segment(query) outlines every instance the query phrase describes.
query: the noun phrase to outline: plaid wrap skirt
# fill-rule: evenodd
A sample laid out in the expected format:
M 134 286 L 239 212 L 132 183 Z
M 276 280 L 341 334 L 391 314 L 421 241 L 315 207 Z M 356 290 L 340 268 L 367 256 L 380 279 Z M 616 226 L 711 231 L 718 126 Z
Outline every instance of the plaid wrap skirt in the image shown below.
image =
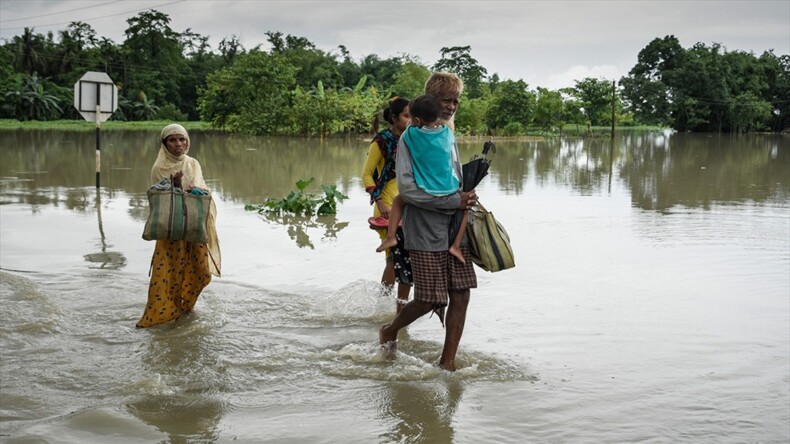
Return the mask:
M 461 246 L 461 250 L 467 263 L 462 263 L 446 251 L 435 252 L 410 250 L 410 258 L 414 287 L 413 293 L 415 300 L 430 304 L 442 323 L 444 318 L 444 308 L 449 304 L 449 290 L 466 290 L 477 287 L 477 280 L 468 246 Z

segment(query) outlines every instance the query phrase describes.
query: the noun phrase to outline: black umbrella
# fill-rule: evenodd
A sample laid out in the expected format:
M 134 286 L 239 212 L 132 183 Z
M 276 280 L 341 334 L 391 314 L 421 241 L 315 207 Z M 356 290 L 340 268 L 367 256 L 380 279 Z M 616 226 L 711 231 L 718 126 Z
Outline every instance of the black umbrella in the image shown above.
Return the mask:
M 463 191 L 472 191 L 488 173 L 491 161 L 487 156 L 489 150 L 496 152 L 495 146 L 493 142 L 489 141 L 483 145 L 482 155 L 475 154 L 468 163 L 462 165 L 463 182 L 462 187 Z

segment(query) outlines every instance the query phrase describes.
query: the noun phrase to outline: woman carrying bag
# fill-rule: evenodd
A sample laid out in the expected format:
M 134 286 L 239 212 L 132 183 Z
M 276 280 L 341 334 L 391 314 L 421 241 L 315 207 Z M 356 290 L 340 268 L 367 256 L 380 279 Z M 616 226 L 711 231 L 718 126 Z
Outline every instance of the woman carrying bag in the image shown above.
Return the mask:
M 221 263 L 221 256 L 215 224 L 216 216 L 216 207 L 212 199 L 206 225 L 208 240 L 207 244 L 185 241 L 157 240 L 151 264 L 151 276 L 148 294 L 148 301 L 143 315 L 136 325 L 140 328 L 153 326 L 173 321 L 192 310 L 201 291 L 210 283 L 212 274 L 220 277 Z M 203 178 L 201 166 L 197 160 L 187 155 L 190 147 L 190 140 L 187 132 L 181 125 L 172 124 L 165 127 L 161 132 L 159 153 L 151 171 L 151 185 L 158 185 L 163 178 L 179 178 L 184 191 L 201 194 L 208 193 L 208 188 Z

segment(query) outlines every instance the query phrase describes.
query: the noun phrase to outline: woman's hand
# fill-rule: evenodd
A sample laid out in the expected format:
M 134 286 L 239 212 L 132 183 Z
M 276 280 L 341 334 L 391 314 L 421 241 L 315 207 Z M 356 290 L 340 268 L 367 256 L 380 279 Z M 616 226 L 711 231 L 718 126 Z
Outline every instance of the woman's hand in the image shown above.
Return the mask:
M 182 188 L 182 184 L 183 172 L 179 171 L 172 175 L 172 184 L 174 188 Z
M 380 199 L 376 201 L 376 203 L 377 207 L 381 216 L 387 219 L 389 219 L 389 218 L 391 207 L 386 204 L 382 199 Z
M 476 205 L 478 198 L 475 191 L 474 190 L 467 192 L 460 192 L 461 199 L 460 204 L 458 208 L 461 209 L 467 210 Z
M 188 192 L 194 195 L 207 195 L 209 194 L 208 190 L 196 187 L 195 187 L 188 189 Z

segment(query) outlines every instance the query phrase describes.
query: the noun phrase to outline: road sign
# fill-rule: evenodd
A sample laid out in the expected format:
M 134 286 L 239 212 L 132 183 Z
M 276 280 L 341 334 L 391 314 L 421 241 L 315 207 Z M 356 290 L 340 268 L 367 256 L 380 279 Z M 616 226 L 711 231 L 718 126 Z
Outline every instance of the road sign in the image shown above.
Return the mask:
M 105 122 L 118 107 L 118 89 L 107 73 L 89 71 L 79 80 L 74 85 L 74 106 L 87 121 L 94 122 Z

